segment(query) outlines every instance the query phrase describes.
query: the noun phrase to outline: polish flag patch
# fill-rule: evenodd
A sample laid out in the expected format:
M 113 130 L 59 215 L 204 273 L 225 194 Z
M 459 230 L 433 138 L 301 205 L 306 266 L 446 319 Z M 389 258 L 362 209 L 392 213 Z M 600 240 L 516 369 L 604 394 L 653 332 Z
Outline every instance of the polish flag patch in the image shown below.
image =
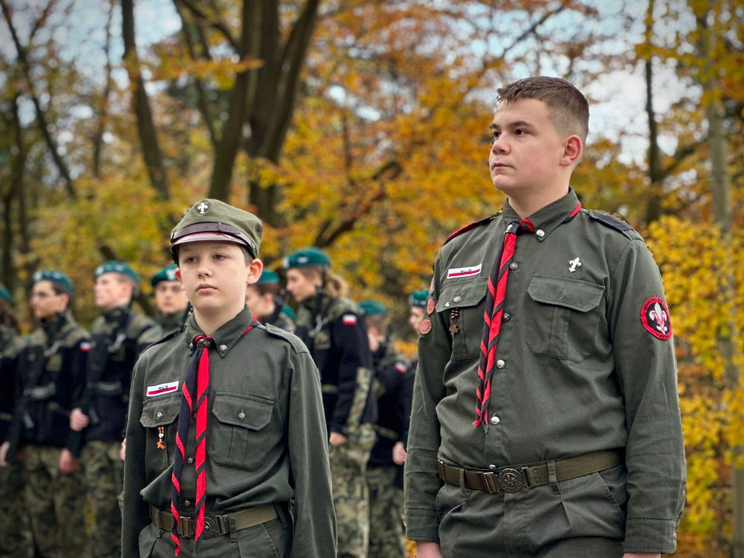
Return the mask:
M 349 326 L 358 324 L 357 323 L 357 316 L 353 314 L 347 314 L 342 317 L 342 320 L 343 324 Z
M 457 268 L 450 268 L 447 273 L 447 278 L 454 278 L 472 276 L 480 274 L 482 267 L 482 263 L 476 266 Z
M 87 342 L 81 342 L 80 344 L 80 348 L 81 352 L 85 353 L 89 353 L 91 349 L 91 343 Z
M 395 364 L 395 368 L 399 373 L 404 374 L 406 373 L 408 369 L 407 369 L 406 365 L 400 362 L 399 362 Z
M 177 391 L 179 383 L 180 382 L 176 381 L 147 387 L 146 396 L 150 397 L 157 396 Z

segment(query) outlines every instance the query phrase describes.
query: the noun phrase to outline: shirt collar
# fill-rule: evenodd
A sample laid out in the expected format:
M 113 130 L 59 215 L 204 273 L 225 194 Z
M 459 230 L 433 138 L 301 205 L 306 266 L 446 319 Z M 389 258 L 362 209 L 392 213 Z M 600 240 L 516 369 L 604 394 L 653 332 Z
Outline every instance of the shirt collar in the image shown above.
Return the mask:
M 253 316 L 247 306 L 232 319 L 218 328 L 211 336 L 215 343 L 216 351 L 214 351 L 222 357 L 226 356 L 242 337 L 254 320 Z M 195 337 L 201 335 L 205 335 L 196 322 L 193 313 L 187 321 L 184 339 L 191 352 L 196 348 L 192 342 Z
M 566 222 L 576 213 L 579 206 L 579 201 L 573 189 L 569 186 L 569 191 L 565 196 L 541 209 L 528 217 L 534 226 L 537 239 L 541 242 L 545 240 L 557 227 Z M 522 220 L 511 207 L 508 198 L 504 205 L 502 218 L 507 222 Z

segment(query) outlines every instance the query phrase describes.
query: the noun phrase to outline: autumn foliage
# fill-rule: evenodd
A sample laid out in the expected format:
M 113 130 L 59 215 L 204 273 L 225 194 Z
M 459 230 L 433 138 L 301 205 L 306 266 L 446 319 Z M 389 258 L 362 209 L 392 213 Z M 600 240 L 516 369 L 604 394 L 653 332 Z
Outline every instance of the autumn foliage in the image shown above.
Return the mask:
M 572 182 L 584 206 L 620 213 L 645 236 L 663 275 L 678 349 L 680 396 L 688 459 L 688 503 L 679 528 L 679 556 L 715 558 L 732 554 L 733 466 L 744 467 L 744 396 L 740 374 L 744 349 L 744 268 L 742 264 L 744 181 L 744 2 L 740 0 L 659 0 L 643 3 L 522 0 L 491 2 L 471 0 L 386 2 L 379 0 L 164 2 L 139 1 L 132 12 L 136 35 L 127 35 L 126 20 L 133 3 L 17 2 L 2 0 L 4 41 L 0 56 L 0 141 L 1 280 L 12 289 L 22 313 L 31 273 L 41 267 L 64 269 L 76 284 L 76 316 L 86 325 L 96 316 L 91 293 L 93 269 L 111 256 L 133 263 L 147 296 L 150 276 L 168 262 L 168 233 L 186 207 L 211 193 L 259 214 L 267 224 L 261 258 L 274 270 L 286 252 L 309 244 L 325 248 L 357 297 L 383 300 L 391 309 L 406 347 L 415 346 L 405 326 L 407 293 L 427 286 L 436 253 L 449 232 L 497 211 L 504 199 L 490 184 L 486 165 L 491 115 L 496 103 L 496 88 L 514 79 L 537 74 L 562 75 L 577 84 L 591 99 L 593 120 L 586 154 Z M 712 162 L 709 105 L 720 108 L 727 157 L 723 171 Z M 728 225 L 715 209 L 722 173 L 727 176 Z M 152 18 L 170 22 L 165 32 Z M 635 101 L 625 96 L 632 82 Z

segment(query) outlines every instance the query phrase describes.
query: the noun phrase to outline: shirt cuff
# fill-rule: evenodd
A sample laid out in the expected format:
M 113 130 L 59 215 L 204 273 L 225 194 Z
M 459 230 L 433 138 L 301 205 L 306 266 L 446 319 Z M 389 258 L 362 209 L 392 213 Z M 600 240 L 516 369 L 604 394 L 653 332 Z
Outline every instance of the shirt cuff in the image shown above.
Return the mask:
M 439 515 L 435 510 L 413 509 L 406 509 L 406 535 L 408 539 L 417 542 L 431 542 L 440 543 L 438 531 L 439 525 Z
M 628 518 L 626 522 L 626 529 L 624 547 L 625 553 L 655 553 L 670 554 L 674 552 L 677 546 L 676 535 L 677 522 L 673 520 L 657 519 L 640 519 Z

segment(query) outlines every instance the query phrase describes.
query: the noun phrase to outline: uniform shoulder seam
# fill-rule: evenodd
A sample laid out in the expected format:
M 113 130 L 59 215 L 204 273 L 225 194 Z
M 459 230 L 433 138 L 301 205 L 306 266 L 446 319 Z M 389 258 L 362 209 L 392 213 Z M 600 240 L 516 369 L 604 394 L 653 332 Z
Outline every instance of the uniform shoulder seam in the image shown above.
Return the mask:
M 263 330 L 268 334 L 281 339 L 289 343 L 295 353 L 303 353 L 310 354 L 304 343 L 294 334 L 285 330 L 269 324 L 265 324 L 261 323 L 258 327 Z
M 500 210 L 499 212 L 495 214 L 484 219 L 479 220 L 466 225 L 457 230 L 450 234 L 446 240 L 443 245 L 445 245 L 455 238 L 465 233 L 478 227 L 489 223 L 501 214 Z

